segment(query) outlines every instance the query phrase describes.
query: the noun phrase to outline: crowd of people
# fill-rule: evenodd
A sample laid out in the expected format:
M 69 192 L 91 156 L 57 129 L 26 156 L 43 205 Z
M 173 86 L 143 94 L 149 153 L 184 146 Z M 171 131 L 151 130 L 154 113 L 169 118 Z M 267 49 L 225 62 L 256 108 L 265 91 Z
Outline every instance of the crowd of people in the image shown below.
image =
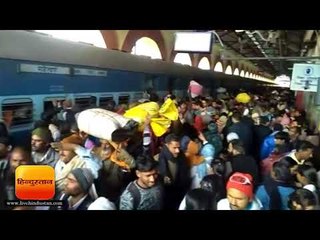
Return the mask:
M 12 146 L 10 134 L 3 122 L 0 129 L 0 209 L 69 210 L 259 210 L 319 210 L 320 159 L 319 142 L 307 121 L 305 112 L 294 107 L 294 96 L 288 91 L 274 91 L 262 94 L 245 93 L 250 97 L 244 102 L 238 100 L 235 94 L 225 92 L 221 94 L 192 97 L 180 99 L 169 93 L 161 99 L 155 92 L 149 93 L 140 101 L 127 106 L 118 106 L 111 100 L 105 109 L 123 115 L 126 110 L 143 102 L 155 102 L 160 106 L 168 98 L 174 101 L 178 112 L 178 119 L 172 122 L 164 134 L 158 137 L 153 133 L 150 116 L 146 118 L 142 127 L 131 129 L 120 128 L 112 132 L 112 139 L 99 139 L 79 129 L 77 123 L 77 117 L 79 113 L 69 100 L 65 100 L 61 106 L 53 101 L 53 107 L 42 114 L 41 120 L 35 122 L 28 146 Z M 7 206 L 6 200 L 17 200 L 15 193 L 15 169 L 21 165 L 47 165 L 53 167 L 55 172 L 55 195 L 53 200 L 61 200 L 64 204 L 60 206 Z

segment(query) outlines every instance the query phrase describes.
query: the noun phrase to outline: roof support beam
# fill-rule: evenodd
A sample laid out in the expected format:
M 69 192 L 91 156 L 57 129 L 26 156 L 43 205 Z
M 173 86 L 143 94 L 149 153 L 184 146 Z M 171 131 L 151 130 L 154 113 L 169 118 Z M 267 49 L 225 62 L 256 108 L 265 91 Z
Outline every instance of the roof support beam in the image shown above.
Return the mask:
M 312 56 L 306 57 L 308 56 L 303 57 L 297 56 L 299 57 L 250 57 L 240 58 L 226 57 L 222 57 L 222 60 L 276 60 L 283 60 L 302 61 L 310 59 L 320 59 L 320 56 Z

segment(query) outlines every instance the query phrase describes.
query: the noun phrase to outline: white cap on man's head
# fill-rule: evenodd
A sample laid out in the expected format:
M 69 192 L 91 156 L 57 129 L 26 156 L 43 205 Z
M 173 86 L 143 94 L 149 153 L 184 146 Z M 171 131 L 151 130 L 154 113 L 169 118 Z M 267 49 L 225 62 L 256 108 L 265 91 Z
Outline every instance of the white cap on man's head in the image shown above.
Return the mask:
M 239 139 L 239 137 L 237 133 L 233 132 L 232 132 L 228 134 L 227 137 L 227 141 L 228 143 L 233 140 L 238 139 Z

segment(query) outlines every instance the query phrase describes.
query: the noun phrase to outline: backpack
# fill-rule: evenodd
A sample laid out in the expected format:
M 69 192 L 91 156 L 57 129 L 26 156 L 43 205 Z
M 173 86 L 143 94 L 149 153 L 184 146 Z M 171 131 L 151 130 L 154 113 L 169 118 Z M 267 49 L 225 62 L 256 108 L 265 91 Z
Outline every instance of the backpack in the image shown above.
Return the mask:
M 141 200 L 141 196 L 140 192 L 138 188 L 134 182 L 131 182 L 129 185 L 127 190 L 130 192 L 133 198 L 133 210 L 137 210 L 137 209 L 139 205 Z
M 9 165 L 9 161 L 7 160 L 1 160 L 0 163 L 0 181 L 3 181 L 5 177 L 5 174 L 9 166 L 7 165 Z
M 141 196 L 140 192 L 138 188 L 134 182 L 134 181 L 130 183 L 129 184 L 127 188 L 126 188 L 131 194 L 133 198 L 133 210 L 137 210 L 137 209 L 139 205 L 141 200 Z M 116 208 L 119 209 L 120 207 L 120 201 L 121 195 L 115 202 Z

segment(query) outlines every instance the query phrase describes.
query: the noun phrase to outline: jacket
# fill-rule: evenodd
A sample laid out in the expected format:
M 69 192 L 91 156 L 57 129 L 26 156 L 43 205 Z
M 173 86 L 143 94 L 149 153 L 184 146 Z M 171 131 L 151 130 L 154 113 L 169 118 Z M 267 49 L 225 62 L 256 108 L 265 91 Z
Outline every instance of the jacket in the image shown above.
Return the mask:
M 274 149 L 275 147 L 275 134 L 279 132 L 277 131 L 275 132 L 274 132 L 265 138 L 262 144 L 260 152 L 260 159 L 262 160 L 267 158 Z

